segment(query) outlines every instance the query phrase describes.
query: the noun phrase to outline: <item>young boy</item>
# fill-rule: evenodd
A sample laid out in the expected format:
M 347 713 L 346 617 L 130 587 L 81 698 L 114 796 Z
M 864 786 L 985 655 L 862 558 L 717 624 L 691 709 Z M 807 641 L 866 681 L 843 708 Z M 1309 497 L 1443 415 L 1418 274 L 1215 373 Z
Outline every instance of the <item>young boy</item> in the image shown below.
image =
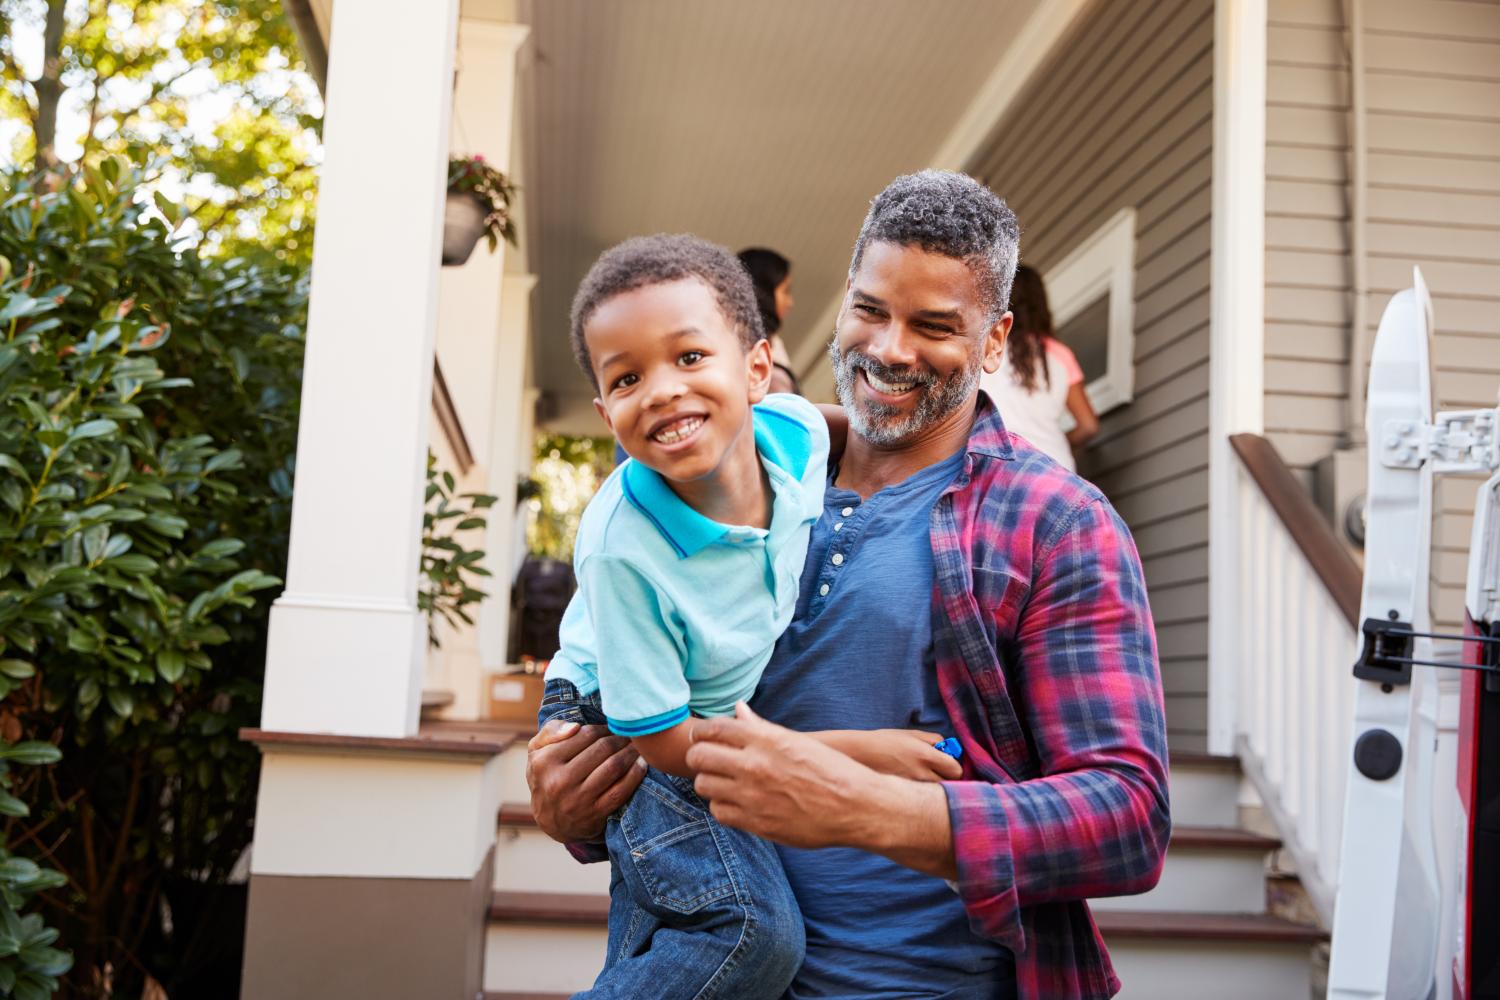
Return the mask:
M 554 718 L 609 727 L 631 738 L 651 768 L 631 801 L 607 826 L 606 841 L 613 865 L 606 966 L 586 998 L 778 998 L 802 964 L 802 921 L 771 844 L 713 821 L 684 761 L 696 718 L 733 713 L 736 702 L 750 699 L 778 637 L 792 618 L 811 526 L 822 513 L 832 425 L 841 445 L 845 425 L 838 407 L 820 410 L 796 396 L 766 394 L 773 367 L 749 277 L 729 251 L 692 236 L 634 238 L 605 252 L 586 276 L 574 300 L 571 338 L 576 357 L 600 394 L 594 404 L 630 458 L 609 477 L 584 513 L 574 550 L 579 590 L 561 622 L 561 649 L 549 666 L 539 722 Z M 876 769 L 931 780 L 959 777 L 959 764 L 933 747 L 939 736 L 906 731 L 818 733 L 822 740 Z

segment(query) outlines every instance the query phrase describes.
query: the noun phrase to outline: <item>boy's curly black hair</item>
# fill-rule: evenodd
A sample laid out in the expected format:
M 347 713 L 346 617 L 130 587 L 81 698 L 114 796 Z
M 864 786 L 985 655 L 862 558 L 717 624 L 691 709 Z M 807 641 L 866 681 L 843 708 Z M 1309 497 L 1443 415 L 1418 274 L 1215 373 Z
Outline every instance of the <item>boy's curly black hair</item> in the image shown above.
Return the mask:
M 1007 308 L 1019 253 L 1020 228 L 1013 212 L 1002 199 L 968 175 L 949 171 L 927 170 L 895 178 L 873 201 L 854 246 L 850 275 L 854 276 L 869 243 L 885 241 L 963 260 L 974 274 L 988 318 L 994 322 Z
M 730 327 L 736 332 L 745 351 L 765 337 L 750 277 L 735 255 L 723 247 L 689 234 L 659 234 L 628 239 L 604 252 L 592 266 L 579 287 L 572 304 L 570 340 L 576 360 L 598 392 L 599 388 L 583 329 L 595 311 L 607 300 L 638 288 L 695 277 L 709 287 Z

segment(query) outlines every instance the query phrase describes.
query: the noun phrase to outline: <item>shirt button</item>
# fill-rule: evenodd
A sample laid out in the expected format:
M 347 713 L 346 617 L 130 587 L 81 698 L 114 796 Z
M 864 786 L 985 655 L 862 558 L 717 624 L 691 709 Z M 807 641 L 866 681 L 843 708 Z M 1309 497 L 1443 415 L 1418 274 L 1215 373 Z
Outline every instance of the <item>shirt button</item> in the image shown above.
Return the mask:
M 854 510 L 853 506 L 845 506 L 841 512 L 842 516 L 846 517 L 851 516 Z
M 834 566 L 838 566 L 843 564 L 844 560 L 844 556 L 840 553 L 833 553 L 831 560 Z
M 830 590 L 830 586 L 825 583 L 819 588 L 819 592 L 820 596 L 827 596 Z
M 836 533 L 841 530 L 843 526 L 843 522 L 837 522 L 833 525 L 833 529 Z

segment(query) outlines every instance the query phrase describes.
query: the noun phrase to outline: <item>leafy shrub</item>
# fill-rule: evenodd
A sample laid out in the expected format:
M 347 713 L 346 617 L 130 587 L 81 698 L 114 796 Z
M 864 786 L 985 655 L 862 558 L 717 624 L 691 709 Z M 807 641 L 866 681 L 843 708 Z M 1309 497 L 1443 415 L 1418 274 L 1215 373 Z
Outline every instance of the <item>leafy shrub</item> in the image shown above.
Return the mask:
M 33 816 L 11 815 L 4 827 L 9 850 L 34 856 L 61 874 L 36 884 L 36 899 L 78 959 L 69 983 L 77 995 L 138 995 L 148 972 L 171 989 L 205 977 L 238 978 L 238 932 L 207 941 L 173 904 L 196 886 L 225 884 L 250 838 L 258 757 L 235 733 L 258 719 L 267 598 L 282 572 L 291 485 L 304 287 L 295 274 L 204 261 L 172 244 L 172 205 L 141 203 L 139 170 L 112 159 L 72 182 L 7 179 L 0 191 L 0 253 L 14 265 L 0 287 L 0 652 L 10 665 L 0 681 L 0 739 L 38 736 L 62 751 L 61 762 L 18 781 L 14 795 L 32 806 Z M 16 933 L 0 910 L 0 955 Z

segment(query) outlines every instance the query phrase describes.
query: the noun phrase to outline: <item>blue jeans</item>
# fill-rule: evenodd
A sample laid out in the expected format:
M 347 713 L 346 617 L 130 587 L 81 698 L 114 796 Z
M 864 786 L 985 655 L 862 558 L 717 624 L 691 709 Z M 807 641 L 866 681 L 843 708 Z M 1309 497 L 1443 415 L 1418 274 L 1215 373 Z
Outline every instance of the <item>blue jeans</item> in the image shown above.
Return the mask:
M 689 999 L 776 1000 L 782 996 L 802 963 L 805 945 L 803 922 L 774 848 L 767 841 L 717 823 L 688 780 L 651 769 L 630 801 L 606 823 L 606 840 L 611 866 L 608 948 L 604 967 L 591 989 L 574 995 L 589 1000 Z M 605 724 L 598 693 L 584 696 L 569 681 L 546 681 L 538 724 L 554 718 L 586 724 Z

